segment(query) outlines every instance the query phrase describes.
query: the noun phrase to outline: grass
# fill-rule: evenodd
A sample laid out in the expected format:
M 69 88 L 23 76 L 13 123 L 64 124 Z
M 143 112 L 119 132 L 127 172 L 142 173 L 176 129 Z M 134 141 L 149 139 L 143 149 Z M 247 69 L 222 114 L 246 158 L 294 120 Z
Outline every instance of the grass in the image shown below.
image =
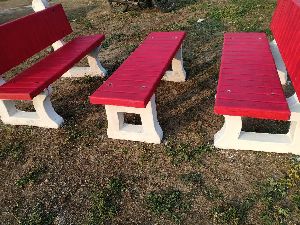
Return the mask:
M 171 159 L 171 160 L 174 165 L 178 165 L 184 162 L 190 162 L 192 161 L 197 163 L 201 163 L 201 157 L 206 153 L 212 152 L 213 148 L 213 147 L 209 145 L 205 145 L 197 147 L 192 147 L 191 145 L 187 144 L 182 144 L 168 143 L 166 146 L 166 150 L 167 154 Z
M 262 32 L 266 30 L 261 30 L 262 24 L 266 22 L 262 18 L 256 19 L 255 15 L 259 14 L 260 11 L 269 12 L 274 10 L 275 4 L 273 5 L 266 1 L 252 0 L 244 0 L 241 5 L 241 1 L 237 0 L 230 0 L 228 3 L 223 5 L 222 7 L 216 6 L 213 4 L 207 4 L 204 6 L 208 8 L 208 17 L 216 21 L 221 21 L 228 26 L 232 26 L 235 27 L 235 30 L 240 32 L 244 31 L 245 32 L 249 32 L 253 31 L 258 32 Z
M 190 204 L 189 202 L 185 200 L 184 194 L 179 190 L 171 189 L 167 189 L 169 190 L 164 190 L 153 192 L 147 195 L 146 199 L 147 205 L 150 210 L 157 215 L 161 216 L 165 216 L 170 219 L 177 223 L 181 223 L 183 219 L 185 213 L 189 208 L 190 210 Z
M 260 213 L 261 224 L 266 225 L 278 224 L 279 225 L 287 225 L 294 214 L 299 212 L 299 205 L 300 199 L 299 195 L 300 169 L 300 162 L 294 164 L 285 177 L 278 179 L 270 178 L 264 183 L 258 185 L 259 191 L 251 195 L 251 197 L 247 198 L 243 201 L 234 200 L 226 201 L 225 198 L 222 198 L 223 203 L 212 210 L 214 221 L 219 224 L 228 224 L 235 225 L 248 224 L 247 222 L 249 211 L 253 209 L 255 206 L 260 205 L 265 209 Z
M 45 208 L 45 207 L 42 203 L 38 203 L 34 208 L 30 210 L 26 216 L 20 219 L 19 224 L 22 225 L 53 225 L 55 218 L 54 214 L 46 211 Z
M 299 195 L 298 195 L 300 184 L 300 162 L 295 162 L 292 167 L 284 178 L 278 179 L 271 178 L 262 186 L 261 191 L 260 201 L 264 204 L 265 210 L 261 213 L 261 217 L 265 224 L 288 224 L 289 218 L 293 212 L 297 211 L 299 204 Z
M 13 141 L 15 142 L 11 142 L 4 144 L 5 145 L 1 148 L 0 153 L 0 160 L 3 160 L 7 158 L 7 157 L 11 157 L 15 160 L 17 161 L 21 160 L 24 154 L 25 150 L 24 143 L 21 141 Z
M 112 178 L 109 182 L 107 186 L 100 190 L 94 193 L 92 199 L 92 204 L 91 215 L 88 222 L 89 225 L 98 225 L 107 224 L 107 222 L 112 220 L 114 216 L 118 215 L 117 214 L 120 210 L 120 202 L 122 198 L 122 192 L 124 188 L 124 185 L 121 179 L 117 178 Z
M 114 43 L 115 43 L 126 40 L 126 35 L 122 33 L 117 33 L 115 34 L 114 34 L 108 37 L 106 37 L 104 43 L 102 44 L 102 48 L 106 49 Z
M 180 177 L 182 181 L 183 182 L 187 184 L 191 184 L 196 186 L 199 187 L 197 186 L 202 186 L 204 183 L 202 174 L 194 172 L 193 172 L 186 174 L 182 174 Z
M 213 213 L 214 222 L 218 224 L 237 225 L 239 225 L 246 224 L 246 220 L 248 215 L 249 210 L 251 209 L 254 203 L 253 199 L 246 199 L 245 201 L 241 202 L 237 200 L 232 200 L 228 202 L 226 202 L 217 207 L 216 206 L 213 210 L 212 209 Z
M 193 187 L 190 194 L 195 196 L 196 195 L 200 195 L 204 196 L 207 200 L 211 201 L 218 200 L 223 200 L 224 198 L 223 194 L 215 187 L 212 187 L 206 184 L 205 180 L 202 174 L 198 172 L 191 172 L 189 173 L 180 175 L 180 179 L 185 185 Z
M 39 166 L 31 171 L 27 174 L 25 175 L 21 178 L 16 181 L 16 185 L 20 187 L 23 187 L 29 184 L 30 183 L 34 183 L 38 182 L 41 178 L 47 171 L 47 167 L 45 166 Z

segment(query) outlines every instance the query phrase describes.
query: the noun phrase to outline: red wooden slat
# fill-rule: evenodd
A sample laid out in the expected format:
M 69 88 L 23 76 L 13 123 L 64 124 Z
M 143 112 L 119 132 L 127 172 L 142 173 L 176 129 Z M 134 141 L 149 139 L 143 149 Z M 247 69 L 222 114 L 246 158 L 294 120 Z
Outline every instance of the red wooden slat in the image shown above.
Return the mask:
M 216 103 L 218 106 L 215 110 L 216 113 L 222 115 L 241 116 L 258 118 L 259 119 L 284 120 L 289 120 L 290 116 L 286 112 L 286 104 L 278 104 L 265 102 L 263 105 L 261 102 L 247 101 L 241 101 L 237 100 L 233 101 L 230 99 L 221 99 L 217 98 Z M 228 114 L 228 110 L 230 107 L 230 114 Z
M 181 45 L 185 36 L 185 32 L 152 32 L 144 41 L 123 63 L 105 83 L 90 96 L 90 102 L 94 104 L 114 105 L 141 108 L 145 108 L 163 76 L 168 68 Z
M 268 40 L 265 34 L 261 33 L 227 33 L 224 37 L 224 45 L 221 64 L 219 81 L 216 98 L 215 111 L 217 114 L 226 115 L 252 117 L 256 118 L 280 120 L 288 120 L 290 117 L 290 111 L 284 94 L 281 86 L 276 67 L 269 46 Z M 246 39 L 249 44 L 244 44 Z M 247 55 L 248 51 L 252 53 Z M 263 57 L 260 56 L 263 52 Z
M 12 79 L 0 87 L 0 99 L 13 100 L 31 100 L 41 92 L 73 66 L 74 64 L 78 62 L 85 56 L 95 48 L 99 46 L 104 39 L 104 35 L 93 35 L 89 36 L 82 36 L 75 39 L 71 41 L 56 51 L 52 53 L 28 69 L 16 76 Z
M 300 4 L 300 0 L 278 0 L 277 7 L 274 13 L 271 24 L 271 29 L 274 37 L 279 47 L 280 52 L 284 61 L 296 92 L 299 97 L 300 95 L 300 40 Z
M 0 25 L 0 48 L 1 52 L 0 57 L 0 74 L 2 74 L 21 63 L 35 54 L 49 46 L 56 41 L 64 37 L 72 32 L 71 28 L 63 9 L 61 5 L 55 5 L 47 9 L 24 17 L 11 22 Z

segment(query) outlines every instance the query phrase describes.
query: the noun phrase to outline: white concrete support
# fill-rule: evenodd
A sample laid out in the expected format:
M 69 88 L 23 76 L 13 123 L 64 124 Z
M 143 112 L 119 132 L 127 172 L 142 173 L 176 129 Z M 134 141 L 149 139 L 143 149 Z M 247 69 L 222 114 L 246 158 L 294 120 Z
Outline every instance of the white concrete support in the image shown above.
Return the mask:
M 49 8 L 49 5 L 48 0 L 32 0 L 32 7 L 35 12 L 36 12 L 46 9 L 48 6 Z
M 79 77 L 92 76 L 96 76 L 105 77 L 107 74 L 107 72 L 103 67 L 100 62 L 98 57 L 99 53 L 101 47 L 99 45 L 99 47 L 95 49 L 87 55 L 88 63 L 89 63 L 89 67 L 74 67 L 65 73 L 62 77 L 74 77 L 78 78 Z M 33 0 L 32 3 L 32 7 L 35 12 L 37 12 L 45 9 L 50 6 L 47 0 Z M 62 40 L 59 40 L 52 44 L 52 46 L 54 50 L 55 51 L 64 45 L 66 43 Z
M 186 79 L 186 72 L 183 65 L 183 60 L 182 45 L 173 59 L 172 62 L 172 71 L 167 71 L 163 78 L 163 80 L 167 81 L 180 82 L 184 82 Z
M 63 122 L 63 118 L 58 115 L 53 108 L 51 103 L 50 98 L 52 91 L 51 87 L 46 88 L 41 94 L 32 99 L 33 104 L 36 111 L 34 112 L 25 112 L 17 109 L 15 105 L 14 101 L 8 100 L 0 100 L 0 118 L 4 124 L 17 125 L 22 125 L 35 126 L 47 128 L 59 128 Z M 0 85 L 2 85 L 6 82 L 0 78 Z
M 276 42 L 274 39 L 271 43 L 270 41 L 270 47 L 274 60 L 276 64 L 277 69 L 280 80 L 282 85 L 285 85 L 287 81 L 287 72 L 284 61 L 283 60 Z
M 234 116 L 225 116 L 225 123 L 222 129 L 215 135 L 214 140 L 214 145 L 218 148 L 227 149 L 246 150 L 263 151 L 268 152 L 287 153 L 291 153 L 295 154 L 300 155 L 300 104 L 296 94 L 295 95 L 287 99 L 291 111 L 290 128 L 288 134 L 270 134 L 264 133 L 246 132 L 242 131 L 242 118 Z
M 153 95 L 146 108 L 141 108 L 127 107 L 106 105 L 105 107 L 108 121 L 108 128 L 107 133 L 109 138 L 136 141 L 151 143 L 160 144 L 163 136 L 163 132 L 159 124 L 157 117 L 156 105 L 155 100 L 155 96 Z M 124 113 L 130 113 L 139 114 L 141 118 L 142 125 L 138 125 L 128 124 L 124 123 Z
M 96 76 L 105 77 L 107 74 L 107 72 L 101 64 L 98 57 L 101 47 L 98 47 L 88 54 L 87 57 L 89 65 L 89 67 L 74 67 L 72 68 L 63 75 L 62 77 L 66 78 L 67 77 L 77 77 L 92 76 Z

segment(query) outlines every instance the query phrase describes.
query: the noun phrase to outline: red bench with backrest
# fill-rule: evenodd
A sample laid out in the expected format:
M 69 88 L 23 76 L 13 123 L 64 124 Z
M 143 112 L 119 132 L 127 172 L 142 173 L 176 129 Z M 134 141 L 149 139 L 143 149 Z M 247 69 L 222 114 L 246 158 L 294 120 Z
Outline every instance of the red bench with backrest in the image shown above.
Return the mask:
M 271 28 L 275 40 L 270 45 L 266 34 L 262 33 L 229 33 L 225 34 L 219 79 L 216 98 L 215 109 L 216 114 L 225 115 L 225 122 L 224 126 L 215 136 L 215 146 L 221 148 L 230 149 L 253 150 L 281 152 L 292 152 L 296 154 L 300 154 L 300 104 L 297 96 L 300 94 L 300 23 L 300 0 L 279 0 L 274 14 L 272 19 Z M 241 131 L 242 127 L 242 117 L 247 117 L 264 119 L 291 121 L 291 126 L 288 134 L 264 134 L 245 132 Z M 290 77 L 296 93 L 291 97 L 286 99 L 281 83 L 285 83 L 285 79 L 281 71 L 285 71 L 284 64 Z
M 162 78 L 166 80 L 180 82 L 185 80 L 186 75 L 183 67 L 182 54 L 182 43 L 185 37 L 185 32 L 152 32 L 145 40 L 124 62 L 113 74 L 95 93 L 90 96 L 90 102 L 93 104 L 105 104 L 108 121 L 108 137 L 116 139 L 121 139 L 139 141 L 154 143 L 160 143 L 162 138 L 163 133 L 157 120 L 156 109 L 154 94 L 159 83 Z M 140 114 L 143 125 L 134 125 L 124 123 L 124 113 L 129 113 Z M 172 65 L 172 71 L 167 71 L 170 65 Z
M 0 115 L 3 122 L 7 124 L 20 125 L 31 125 L 43 127 L 55 128 L 59 127 L 63 120 L 60 116 L 56 114 L 51 104 L 50 99 L 51 90 L 50 85 L 56 80 L 66 73 L 78 62 L 85 56 L 89 54 L 89 62 L 92 64 L 90 70 L 99 75 L 103 76 L 105 73 L 99 63 L 96 52 L 101 43 L 104 39 L 104 35 L 100 34 L 87 36 L 81 36 L 76 38 L 65 44 L 29 68 L 18 74 L 8 81 L 1 80 L 1 75 L 28 59 L 37 53 L 70 34 L 72 30 L 64 11 L 60 4 L 7 23 L 0 25 L 0 34 L 1 38 L 0 47 L 1 51 L 0 58 Z M 25 112 L 17 110 L 12 100 L 32 100 L 37 112 Z

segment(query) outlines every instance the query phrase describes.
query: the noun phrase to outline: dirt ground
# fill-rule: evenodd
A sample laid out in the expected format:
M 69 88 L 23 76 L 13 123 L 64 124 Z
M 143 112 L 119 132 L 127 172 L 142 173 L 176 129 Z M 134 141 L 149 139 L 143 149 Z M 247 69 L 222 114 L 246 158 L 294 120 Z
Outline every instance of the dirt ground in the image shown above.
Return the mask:
M 107 220 L 98 222 L 98 224 L 125 224 L 156 225 L 183 224 L 189 225 L 198 224 L 300 224 L 299 208 L 291 196 L 299 194 L 299 186 L 289 186 L 279 200 L 271 202 L 265 200 L 269 195 L 262 187 L 271 180 L 279 182 L 286 178 L 295 165 L 296 156 L 289 154 L 282 154 L 214 149 L 212 146 L 214 134 L 224 125 L 222 116 L 215 115 L 213 111 L 221 52 L 224 32 L 243 29 L 269 32 L 268 27 L 275 4 L 275 0 L 258 1 L 240 0 L 182 0 L 174 12 L 163 13 L 155 9 L 137 10 L 133 9 L 125 13 L 112 13 L 106 0 L 56 0 L 51 3 L 62 3 L 70 21 L 74 32 L 68 39 L 81 34 L 106 33 L 106 39 L 100 54 L 101 61 L 111 74 L 151 31 L 187 30 L 188 34 L 184 46 L 185 67 L 188 75 L 187 82 L 181 83 L 161 82 L 156 93 L 158 118 L 164 133 L 163 144 L 157 145 L 108 139 L 106 133 L 107 123 L 104 107 L 100 105 L 96 106 L 89 103 L 88 97 L 102 84 L 103 80 L 98 78 L 61 79 L 54 83 L 52 101 L 55 109 L 66 121 L 60 129 L 48 129 L 20 126 L 11 126 L 0 123 L 0 210 L 0 225 L 27 224 L 97 224 L 90 219 L 93 214 L 93 194 L 103 190 L 111 178 L 120 178 L 124 185 L 116 213 Z M 147 202 L 147 196 L 153 192 L 162 194 L 166 190 L 179 190 L 183 197 L 182 201 L 188 203 L 190 207 L 184 211 L 168 209 L 158 214 Z M 0 24 L 30 13 L 30 0 L 0 0 Z M 264 121 L 248 119 L 244 125 L 244 130 L 262 132 L 286 132 L 287 123 Z M 28 67 L 50 51 L 46 50 L 6 74 L 8 78 Z M 28 222 L 38 204 L 43 204 L 43 212 L 39 214 L 41 221 L 49 215 L 54 215 L 50 222 Z M 199 174 L 203 180 L 200 184 L 190 183 L 181 178 L 189 174 Z M 251 196 L 255 196 L 255 203 L 244 211 L 243 204 Z M 22 102 L 20 108 L 31 110 L 33 108 L 26 102 Z M 42 168 L 36 177 L 28 175 L 37 168 Z M 271 184 L 267 188 L 273 188 L 269 193 L 277 193 L 278 187 Z M 173 220 L 174 211 L 180 215 L 180 220 Z M 199 18 L 206 19 L 201 23 L 196 23 Z M 127 119 L 134 122 L 136 118 L 131 116 Z M 269 216 L 269 220 L 264 217 L 265 211 Z M 18 185 L 24 180 L 24 185 Z

